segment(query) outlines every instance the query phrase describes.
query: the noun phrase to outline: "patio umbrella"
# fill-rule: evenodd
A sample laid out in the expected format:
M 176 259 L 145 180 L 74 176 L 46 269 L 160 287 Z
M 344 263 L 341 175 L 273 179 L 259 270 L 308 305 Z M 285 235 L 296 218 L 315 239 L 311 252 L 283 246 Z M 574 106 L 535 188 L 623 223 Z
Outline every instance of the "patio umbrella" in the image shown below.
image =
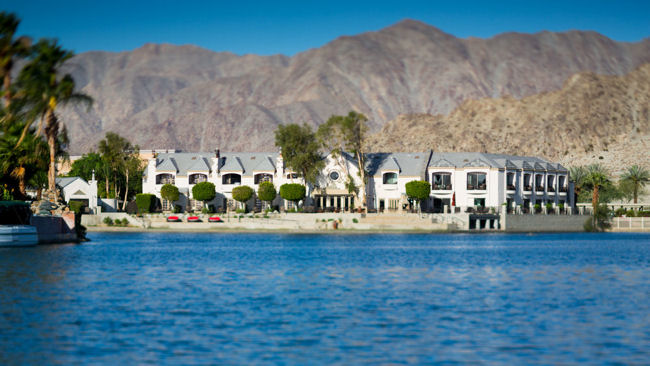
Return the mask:
M 455 192 L 453 192 L 451 206 L 454 207 L 455 207 L 456 203 L 455 198 Z

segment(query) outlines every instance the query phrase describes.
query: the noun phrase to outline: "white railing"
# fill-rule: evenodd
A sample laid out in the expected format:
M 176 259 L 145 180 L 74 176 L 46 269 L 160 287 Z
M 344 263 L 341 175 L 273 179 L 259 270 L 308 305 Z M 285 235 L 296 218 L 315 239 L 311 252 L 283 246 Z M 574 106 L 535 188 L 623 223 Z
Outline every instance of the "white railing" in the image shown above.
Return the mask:
M 612 229 L 629 230 L 640 230 L 644 231 L 646 230 L 650 231 L 650 217 L 614 217 L 612 220 Z

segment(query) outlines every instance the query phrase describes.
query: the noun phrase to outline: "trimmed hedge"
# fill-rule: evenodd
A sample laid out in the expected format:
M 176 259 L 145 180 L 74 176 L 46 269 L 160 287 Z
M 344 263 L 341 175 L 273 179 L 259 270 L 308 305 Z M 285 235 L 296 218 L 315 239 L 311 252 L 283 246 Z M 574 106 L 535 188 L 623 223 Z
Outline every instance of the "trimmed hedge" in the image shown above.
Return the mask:
M 152 212 L 155 208 L 156 200 L 156 196 L 152 194 L 141 193 L 136 195 L 136 204 L 138 209 L 138 213 L 142 214 L 143 213 L 148 213 Z
M 210 182 L 201 182 L 197 184 L 192 188 L 192 195 L 195 200 L 203 201 L 204 203 L 213 200 L 216 196 L 216 192 L 214 184 Z
M 77 215 L 81 214 L 82 213 L 82 209 L 84 206 L 82 202 L 76 201 L 70 201 L 69 203 L 69 207 L 71 211 L 72 211 Z
M 280 187 L 280 195 L 283 199 L 294 202 L 298 202 L 304 199 L 306 194 L 306 188 L 304 185 L 296 183 L 290 183 L 284 184 Z
M 269 203 L 275 199 L 277 195 L 277 193 L 274 186 L 272 182 L 263 182 L 259 184 L 258 192 L 258 196 L 260 200 L 264 201 Z
M 252 188 L 244 185 L 245 186 L 239 186 L 232 189 L 232 198 L 242 203 L 246 202 L 247 201 L 252 197 L 254 192 Z
M 162 198 L 167 200 L 173 202 L 178 200 L 180 196 L 179 189 L 175 186 L 171 184 L 164 184 L 161 188 L 161 196 Z
M 430 194 L 431 188 L 430 182 L 422 181 L 413 181 L 406 183 L 405 187 L 407 196 L 412 199 L 417 200 L 418 202 L 428 198 Z

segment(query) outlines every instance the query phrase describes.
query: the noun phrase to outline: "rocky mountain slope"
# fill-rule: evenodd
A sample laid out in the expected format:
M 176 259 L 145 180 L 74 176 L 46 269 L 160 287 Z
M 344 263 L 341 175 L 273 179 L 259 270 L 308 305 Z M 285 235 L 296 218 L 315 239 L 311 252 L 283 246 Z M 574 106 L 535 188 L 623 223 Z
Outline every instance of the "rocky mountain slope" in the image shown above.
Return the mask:
M 642 164 L 650 169 L 650 62 L 623 76 L 609 76 L 592 73 L 580 73 L 569 77 L 558 91 L 546 92 L 519 99 L 508 97 L 466 101 L 448 115 L 413 114 L 402 115 L 388 123 L 368 140 L 373 150 L 412 151 L 433 149 L 437 151 L 475 151 L 540 156 L 562 162 L 568 166 L 601 162 L 616 174 L 631 164 Z
M 590 71 L 602 74 L 621 75 L 650 60 L 650 38 L 636 43 L 617 42 L 594 32 L 537 33 L 533 34 L 506 33 L 487 39 L 459 39 L 436 28 L 416 21 L 408 20 L 379 31 L 339 38 L 323 46 L 292 56 L 238 56 L 228 53 L 217 53 L 191 46 L 147 45 L 134 51 L 121 53 L 91 52 L 78 55 L 67 65 L 83 91 L 93 96 L 97 102 L 89 113 L 82 109 L 66 110 L 63 117 L 69 128 L 72 154 L 87 151 L 108 131 L 119 132 L 144 148 L 178 148 L 188 150 L 210 150 L 217 146 L 226 150 L 268 150 L 273 144 L 273 131 L 279 123 L 297 122 L 318 125 L 334 114 L 342 114 L 354 109 L 369 115 L 374 132 L 400 114 L 423 113 L 448 113 L 465 100 L 508 95 L 517 98 L 560 88 L 565 79 L 578 72 Z

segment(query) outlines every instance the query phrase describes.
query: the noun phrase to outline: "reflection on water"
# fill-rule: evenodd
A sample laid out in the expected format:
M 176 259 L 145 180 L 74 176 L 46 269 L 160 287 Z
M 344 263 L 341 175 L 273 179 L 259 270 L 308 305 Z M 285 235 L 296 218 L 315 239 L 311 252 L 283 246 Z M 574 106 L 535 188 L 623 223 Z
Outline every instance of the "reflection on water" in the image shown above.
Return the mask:
M 0 249 L 0 364 L 93 363 L 266 363 L 301 364 L 326 363 L 464 363 L 482 362 L 509 364 L 604 363 L 646 364 L 650 357 L 650 234 L 470 235 L 346 235 L 208 234 L 92 234 L 88 244 Z

